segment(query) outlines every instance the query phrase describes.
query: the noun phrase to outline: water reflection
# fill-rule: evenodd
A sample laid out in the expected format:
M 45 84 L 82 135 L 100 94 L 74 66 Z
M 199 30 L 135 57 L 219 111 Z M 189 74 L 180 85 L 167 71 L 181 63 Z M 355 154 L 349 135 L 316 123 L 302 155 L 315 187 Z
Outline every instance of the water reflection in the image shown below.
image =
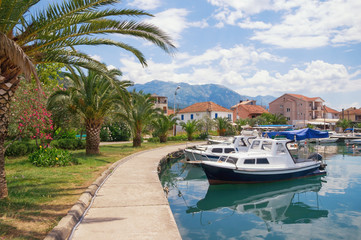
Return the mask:
M 192 213 L 206 211 L 216 211 L 223 208 L 227 208 L 237 213 L 250 213 L 257 216 L 266 222 L 271 222 L 287 224 L 298 223 L 310 223 L 312 220 L 328 216 L 328 210 L 319 209 L 317 192 L 321 189 L 322 185 L 320 177 L 310 178 L 298 180 L 267 184 L 226 185 L 209 186 L 208 190 L 204 198 L 198 201 L 196 206 L 190 207 L 185 212 Z M 299 200 L 295 197 L 300 193 L 305 194 L 313 194 L 316 202 L 316 206 L 311 206 L 306 203 Z

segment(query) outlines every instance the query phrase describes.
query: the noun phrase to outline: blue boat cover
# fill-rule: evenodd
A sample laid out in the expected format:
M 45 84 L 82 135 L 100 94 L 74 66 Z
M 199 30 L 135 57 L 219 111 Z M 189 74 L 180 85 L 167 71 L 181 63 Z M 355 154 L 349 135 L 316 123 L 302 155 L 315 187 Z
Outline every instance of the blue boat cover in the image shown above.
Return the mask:
M 328 132 L 321 131 L 317 130 L 315 130 L 308 128 L 303 129 L 290 131 L 267 132 L 265 132 L 264 131 L 263 136 L 267 136 L 271 138 L 275 137 L 276 136 L 284 136 L 288 139 L 293 140 L 302 140 L 310 138 L 325 138 L 329 137 L 329 136 Z

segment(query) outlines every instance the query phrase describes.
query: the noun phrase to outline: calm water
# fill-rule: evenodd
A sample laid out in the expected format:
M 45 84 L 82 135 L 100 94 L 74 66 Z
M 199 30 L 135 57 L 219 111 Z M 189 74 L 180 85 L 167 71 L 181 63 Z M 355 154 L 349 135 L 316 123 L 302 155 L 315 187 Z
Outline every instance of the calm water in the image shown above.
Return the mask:
M 161 177 L 162 184 L 169 188 L 168 199 L 174 216 L 183 239 L 336 239 L 361 239 L 361 145 L 358 149 L 336 144 L 334 145 L 313 145 L 324 157 L 328 172 L 327 176 L 287 181 L 279 183 L 228 185 L 209 186 L 207 179 L 201 167 L 183 163 L 179 160 L 168 165 Z

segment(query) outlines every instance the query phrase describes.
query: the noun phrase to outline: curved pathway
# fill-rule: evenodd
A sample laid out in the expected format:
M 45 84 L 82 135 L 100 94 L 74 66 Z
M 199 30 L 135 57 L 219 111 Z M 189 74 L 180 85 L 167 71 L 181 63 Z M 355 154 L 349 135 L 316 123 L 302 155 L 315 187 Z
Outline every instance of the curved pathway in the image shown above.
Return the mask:
M 119 165 L 104 183 L 99 190 L 92 204 L 81 223 L 77 226 L 71 237 L 72 240 L 112 239 L 181 239 L 178 229 L 162 187 L 158 177 L 157 168 L 160 160 L 169 153 L 185 148 L 186 144 L 163 147 L 138 153 L 134 155 L 125 161 L 121 161 Z

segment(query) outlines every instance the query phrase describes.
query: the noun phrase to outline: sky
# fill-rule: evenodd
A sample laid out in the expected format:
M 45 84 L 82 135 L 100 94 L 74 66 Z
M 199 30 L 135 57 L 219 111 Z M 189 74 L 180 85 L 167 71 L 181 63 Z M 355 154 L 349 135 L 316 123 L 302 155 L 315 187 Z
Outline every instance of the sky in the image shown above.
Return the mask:
M 105 63 L 111 68 L 119 68 L 123 73 L 122 79 L 140 83 L 158 80 L 194 84 L 221 84 L 243 95 L 251 96 L 268 95 L 279 97 L 285 93 L 301 94 L 310 97 L 321 97 L 326 105 L 339 111 L 343 108 L 354 107 L 361 108 L 361 0 L 355 0 L 220 0 L 125 0 L 113 7 L 142 9 L 155 16 L 136 20 L 149 22 L 164 30 L 172 39 L 177 48 L 176 52 L 170 55 L 146 41 L 120 35 L 113 36 L 114 39 L 128 43 L 142 51 L 147 59 L 148 67 L 144 68 L 133 55 L 122 49 L 101 46 L 84 48 L 83 50 L 96 59 Z

